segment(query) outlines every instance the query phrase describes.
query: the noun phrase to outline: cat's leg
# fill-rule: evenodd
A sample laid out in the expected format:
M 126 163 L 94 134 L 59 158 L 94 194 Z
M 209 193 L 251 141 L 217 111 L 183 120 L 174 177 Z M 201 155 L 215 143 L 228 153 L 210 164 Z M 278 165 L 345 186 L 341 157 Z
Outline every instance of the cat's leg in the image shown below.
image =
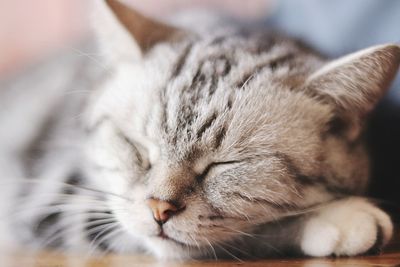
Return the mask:
M 304 221 L 303 228 L 300 235 L 300 247 L 303 253 L 310 256 L 346 255 L 350 256 L 364 253 L 369 251 L 374 248 L 379 249 L 389 241 L 392 236 L 393 226 L 389 216 L 381 210 L 363 198 L 356 197 L 352 197 L 335 201 L 326 205 L 314 213 Z

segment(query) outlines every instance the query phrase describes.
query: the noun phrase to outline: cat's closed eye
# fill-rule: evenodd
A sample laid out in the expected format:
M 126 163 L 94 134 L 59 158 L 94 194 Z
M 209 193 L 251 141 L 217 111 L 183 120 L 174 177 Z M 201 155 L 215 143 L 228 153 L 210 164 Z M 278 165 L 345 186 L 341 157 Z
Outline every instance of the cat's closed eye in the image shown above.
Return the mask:
M 217 167 L 220 166 L 227 166 L 232 165 L 236 163 L 238 163 L 241 161 L 232 160 L 230 161 L 225 161 L 213 162 L 209 163 L 201 173 L 196 175 L 196 179 L 198 182 L 202 182 L 208 175 L 212 169 Z
M 393 228 L 390 217 L 367 199 L 360 197 L 368 188 L 371 164 L 365 139 L 369 139 L 365 120 L 387 89 L 400 65 L 400 46 L 392 44 L 377 46 L 331 61 L 296 40 L 267 29 L 251 28 L 212 14 L 189 13 L 173 18 L 172 26 L 152 20 L 123 4 L 121 0 L 96 1 L 95 28 L 99 51 L 80 53 L 76 61 L 68 57 L 53 66 L 67 67 L 70 63 L 72 69 L 53 81 L 47 71 L 53 64 L 25 78 L 36 81 L 19 89 L 12 84 L 0 92 L 0 106 L 6 105 L 0 120 L 0 179 L 13 179 L 0 187 L 0 249 L 18 244 L 89 253 L 100 251 L 122 253 L 150 252 L 161 259 L 219 258 L 252 259 L 296 253 L 311 256 L 351 256 L 379 250 L 391 239 Z M 38 74 L 44 75 L 46 83 L 40 81 Z
M 131 149 L 134 156 L 134 159 L 136 163 L 140 168 L 141 170 L 145 172 L 149 171 L 152 167 L 152 165 L 149 159 L 147 149 L 142 145 L 130 139 L 130 138 L 123 134 L 123 132 L 119 131 L 120 135 L 123 140 L 127 145 Z

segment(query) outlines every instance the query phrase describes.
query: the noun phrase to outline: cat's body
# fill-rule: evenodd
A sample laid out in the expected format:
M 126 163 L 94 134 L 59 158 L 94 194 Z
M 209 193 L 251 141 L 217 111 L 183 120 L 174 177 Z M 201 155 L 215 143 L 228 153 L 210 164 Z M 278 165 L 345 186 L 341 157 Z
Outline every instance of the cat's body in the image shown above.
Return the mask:
M 207 256 L 265 257 L 273 253 L 285 255 L 289 250 L 314 256 L 337 255 L 356 255 L 385 245 L 392 235 L 392 225 L 387 215 L 362 197 L 350 197 L 363 194 L 368 184 L 368 159 L 362 137 L 363 119 L 372 109 L 396 73 L 400 59 L 400 48 L 394 45 L 376 47 L 331 63 L 314 52 L 295 41 L 269 32 L 241 30 L 234 27 L 213 28 L 192 33 L 151 22 L 114 1 L 108 1 L 111 9 L 103 3 L 99 5 L 102 22 L 98 25 L 99 39 L 108 62 L 107 69 L 94 74 L 94 85 L 84 94 L 75 93 L 83 88 L 65 87 L 42 95 L 48 99 L 30 103 L 18 121 L 32 115 L 32 123 L 16 127 L 14 132 L 4 132 L 2 175 L 8 177 L 8 206 L 4 207 L 12 225 L 11 239 L 37 246 L 48 245 L 90 251 L 93 246 L 123 252 L 142 250 L 149 251 L 160 257 L 181 258 Z M 9 130 L 15 125 L 7 124 L 7 117 L 18 118 L 20 109 L 10 96 L 9 104 L 16 113 L 1 114 L 0 121 Z M 87 89 L 88 84 L 79 85 Z

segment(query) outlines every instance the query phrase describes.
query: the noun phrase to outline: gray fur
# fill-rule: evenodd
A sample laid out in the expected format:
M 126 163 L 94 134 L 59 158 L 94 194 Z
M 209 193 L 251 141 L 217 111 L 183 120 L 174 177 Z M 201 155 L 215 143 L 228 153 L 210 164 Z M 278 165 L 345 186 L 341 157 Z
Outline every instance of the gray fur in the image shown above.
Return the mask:
M 17 176 L 17 195 L 10 198 L 18 203 L 5 208 L 6 215 L 20 230 L 16 243 L 27 241 L 34 247 L 48 245 L 89 251 L 94 247 L 120 252 L 147 250 L 159 257 L 185 258 L 190 257 L 262 257 L 275 253 L 300 252 L 313 255 L 303 243 L 303 232 L 309 220 L 326 214 L 318 210 L 333 207 L 343 199 L 364 193 L 368 183 L 369 164 L 362 137 L 363 118 L 381 96 L 396 72 L 400 59 L 400 49 L 393 45 L 379 48 L 337 67 L 326 59 L 297 41 L 271 32 L 222 27 L 195 33 L 187 32 L 178 39 L 159 43 L 128 60 L 129 51 L 117 51 L 109 58 L 106 70 L 89 72 L 82 76 L 96 80 L 90 88 L 73 74 L 74 85 L 55 93 L 54 99 L 32 104 L 31 108 L 46 107 L 46 111 L 37 116 L 28 138 L 15 148 L 2 149 L 7 158 L 17 159 L 21 171 L 17 175 L 9 170 L 6 163 L 1 166 L 3 175 Z M 163 227 L 171 240 L 163 240 L 156 236 L 159 230 L 145 202 L 148 197 L 186 206 L 185 210 L 170 219 Z M 365 201 L 351 201 L 357 205 L 371 207 L 371 214 L 384 219 L 373 224 L 391 228 L 390 224 L 377 208 Z M 335 250 L 327 254 L 350 255 L 361 252 Z M 18 210 L 22 205 L 30 212 L 13 214 L 10 210 Z M 388 62 L 371 77 L 371 69 Z M 82 88 L 88 92 L 77 96 L 73 92 Z M 113 16 L 111 20 L 120 29 L 124 29 Z M 83 66 L 78 60 L 67 66 Z M 391 234 L 388 229 L 384 237 L 386 243 Z M 107 49 L 104 38 L 100 47 Z M 136 47 L 134 42 L 123 47 Z M 10 145 L 6 139 L 1 146 Z

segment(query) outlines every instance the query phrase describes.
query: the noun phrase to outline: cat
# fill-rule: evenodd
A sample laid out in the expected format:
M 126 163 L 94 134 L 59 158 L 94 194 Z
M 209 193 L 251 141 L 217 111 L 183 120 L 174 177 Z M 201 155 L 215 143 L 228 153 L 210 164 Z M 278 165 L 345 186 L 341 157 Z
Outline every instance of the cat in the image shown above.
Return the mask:
M 55 247 L 60 249 L 90 252 L 101 250 L 123 253 L 147 252 L 161 259 L 214 258 L 260 258 L 272 255 L 351 256 L 375 251 L 383 248 L 393 236 L 393 225 L 389 216 L 363 195 L 368 185 L 369 160 L 364 141 L 364 126 L 367 117 L 394 79 L 400 64 L 400 47 L 393 44 L 376 46 L 333 60 L 329 60 L 300 42 L 269 30 L 242 28 L 231 23 L 211 26 L 202 23 L 173 26 L 152 20 L 116 0 L 96 1 L 94 28 L 106 68 L 93 73 L 83 59 L 58 61 L 61 68 L 71 63 L 78 67 L 44 81 L 36 80 L 36 85 L 25 82 L 0 92 L 3 111 L 0 117 L 1 132 L 2 214 L 0 243 L 5 247 L 25 245 L 32 248 Z M 80 90 L 88 92 L 84 94 L 73 93 Z M 38 88 L 27 90 L 26 85 Z M 54 66 L 43 71 L 48 73 Z

